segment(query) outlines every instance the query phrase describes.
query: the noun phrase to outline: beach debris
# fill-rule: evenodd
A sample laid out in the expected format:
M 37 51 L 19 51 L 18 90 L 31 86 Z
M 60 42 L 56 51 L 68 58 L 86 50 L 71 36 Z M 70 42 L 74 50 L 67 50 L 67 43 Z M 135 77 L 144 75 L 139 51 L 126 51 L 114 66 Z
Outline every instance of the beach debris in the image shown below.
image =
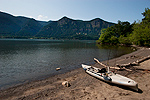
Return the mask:
M 150 55 L 146 57 L 144 57 L 131 63 L 125 64 L 116 64 L 116 66 L 120 68 L 133 66 L 138 66 L 139 64 L 140 63 L 146 60 L 150 59 Z
M 138 63 L 140 63 L 146 60 L 150 59 L 150 54 L 149 56 L 142 58 L 136 61 Z
M 62 81 L 62 85 L 65 87 L 70 87 L 70 83 L 68 81 L 64 81 L 63 83 Z
M 150 69 L 146 69 L 138 68 L 134 68 L 137 70 L 148 72 L 150 72 Z
M 138 65 L 140 65 L 138 63 L 134 62 L 133 63 L 123 64 L 116 64 L 116 66 L 120 68 L 129 67 L 135 65 L 133 66 Z
M 138 66 L 140 63 L 145 61 L 146 60 L 150 59 L 150 55 L 146 57 L 144 57 L 131 63 L 125 64 L 116 64 L 117 67 L 110 66 L 106 66 L 106 65 L 100 62 L 99 61 L 98 59 L 94 58 L 94 61 L 99 64 L 107 68 L 108 67 L 112 69 L 123 70 L 132 71 L 132 70 L 125 68 L 127 67 L 134 66 Z M 133 55 L 131 56 L 129 57 L 131 58 L 135 58 L 138 56 Z M 126 59 L 130 58 L 128 57 L 129 58 L 124 58 Z M 144 70 L 145 70 L 145 69 L 144 68 Z
M 104 64 L 100 62 L 99 61 L 98 59 L 94 58 L 94 61 L 99 64 L 107 68 L 108 67 L 112 69 L 122 70 L 123 69 L 129 71 L 133 71 L 129 69 L 128 69 L 124 67 L 119 67 L 119 65 L 116 67 L 111 66 L 107 66 Z
M 130 59 L 139 58 L 137 56 L 133 55 L 132 55 L 128 57 L 125 57 L 125 59 Z
M 60 70 L 62 68 L 56 68 L 56 71 Z

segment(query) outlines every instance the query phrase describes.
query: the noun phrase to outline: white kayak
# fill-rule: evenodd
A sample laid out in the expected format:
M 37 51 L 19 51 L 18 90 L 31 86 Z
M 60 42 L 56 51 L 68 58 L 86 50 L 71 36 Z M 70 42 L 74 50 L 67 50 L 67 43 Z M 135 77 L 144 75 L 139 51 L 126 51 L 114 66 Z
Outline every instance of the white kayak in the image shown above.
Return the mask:
M 82 67 L 86 72 L 87 73 L 97 78 L 107 82 L 112 83 L 119 85 L 125 86 L 134 90 L 138 91 L 138 86 L 137 82 L 136 82 L 133 80 L 118 74 L 116 74 L 110 71 L 106 71 L 105 67 L 104 69 L 103 67 L 102 69 L 94 67 L 87 65 L 82 64 Z

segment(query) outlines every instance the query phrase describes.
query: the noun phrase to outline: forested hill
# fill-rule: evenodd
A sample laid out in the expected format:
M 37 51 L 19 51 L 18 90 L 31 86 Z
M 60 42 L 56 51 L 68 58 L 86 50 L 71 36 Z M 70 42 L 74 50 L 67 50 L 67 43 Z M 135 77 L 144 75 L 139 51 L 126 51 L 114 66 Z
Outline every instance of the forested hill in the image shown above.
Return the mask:
M 98 18 L 94 19 L 90 21 L 75 20 L 65 17 L 64 17 L 59 20 L 51 23 L 41 29 L 40 32 L 35 36 L 40 37 L 49 37 L 61 39 L 63 38 L 72 39 L 98 39 L 100 34 L 100 30 L 104 28 L 110 27 L 111 26 L 115 24 L 111 23 L 110 23 Z
M 101 29 L 109 27 L 115 24 L 113 23 L 107 22 L 99 18 L 94 19 L 89 21 L 75 20 L 65 17 L 64 17 L 57 21 L 47 21 L 49 22 L 43 21 L 38 21 L 34 19 L 25 17 L 18 16 L 14 16 L 3 12 L 0 12 L 0 37 L 3 38 L 42 38 L 62 39 L 98 39 L 100 35 Z

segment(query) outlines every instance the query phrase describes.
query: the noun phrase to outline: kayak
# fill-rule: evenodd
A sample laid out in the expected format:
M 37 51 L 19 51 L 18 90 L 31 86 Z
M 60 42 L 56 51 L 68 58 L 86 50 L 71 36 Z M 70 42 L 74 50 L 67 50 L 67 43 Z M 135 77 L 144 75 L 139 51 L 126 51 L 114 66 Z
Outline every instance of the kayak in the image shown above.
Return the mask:
M 106 82 L 115 84 L 123 86 L 125 86 L 136 91 L 138 91 L 138 85 L 136 81 L 135 83 L 135 81 L 131 79 L 118 74 L 114 73 L 113 72 L 108 70 L 107 72 L 105 68 L 102 68 L 102 69 L 94 67 L 87 65 L 82 64 L 82 68 L 86 71 L 85 72 L 97 78 Z

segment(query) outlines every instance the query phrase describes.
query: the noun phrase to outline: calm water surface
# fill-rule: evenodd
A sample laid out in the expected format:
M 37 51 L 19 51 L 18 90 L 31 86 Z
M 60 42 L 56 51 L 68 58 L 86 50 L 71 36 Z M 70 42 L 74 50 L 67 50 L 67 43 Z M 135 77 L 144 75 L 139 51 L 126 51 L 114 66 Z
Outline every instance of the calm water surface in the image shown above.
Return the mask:
M 92 64 L 94 63 L 93 58 L 95 57 L 99 59 L 101 61 L 110 59 L 124 54 L 132 52 L 131 48 L 129 47 L 120 47 L 96 46 L 96 45 L 95 41 L 77 41 L 51 40 L 43 40 L 15 39 L 0 39 L 0 89 L 6 88 L 16 84 L 21 83 L 32 80 L 45 78 L 46 77 L 57 74 L 64 73 L 71 70 L 81 67 L 81 64 L 84 63 L 88 64 Z M 62 68 L 61 69 L 60 71 L 56 71 L 54 70 L 58 67 Z

